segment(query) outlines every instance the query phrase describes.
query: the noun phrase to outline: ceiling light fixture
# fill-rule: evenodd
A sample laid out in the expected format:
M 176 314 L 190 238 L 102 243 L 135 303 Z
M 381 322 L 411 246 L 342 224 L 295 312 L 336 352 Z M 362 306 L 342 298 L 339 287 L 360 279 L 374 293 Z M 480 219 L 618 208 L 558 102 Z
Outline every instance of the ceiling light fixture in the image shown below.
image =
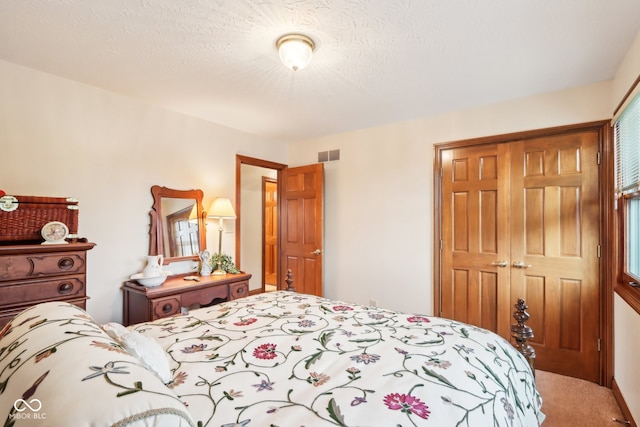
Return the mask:
M 310 62 L 312 57 L 312 53 L 315 47 L 313 40 L 306 36 L 298 34 L 288 34 L 279 38 L 276 43 L 276 47 L 279 52 L 279 57 L 283 64 L 294 71 L 300 70 L 307 66 Z

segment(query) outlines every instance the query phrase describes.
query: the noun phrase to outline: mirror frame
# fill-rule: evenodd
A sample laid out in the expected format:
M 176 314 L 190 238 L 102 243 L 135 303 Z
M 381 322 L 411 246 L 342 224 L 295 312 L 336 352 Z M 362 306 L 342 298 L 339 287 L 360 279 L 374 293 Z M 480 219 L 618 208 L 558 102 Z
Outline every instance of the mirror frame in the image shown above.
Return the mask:
M 198 229 L 199 249 L 203 252 L 206 248 L 206 213 L 203 208 L 203 193 L 201 189 L 185 190 L 178 190 L 156 185 L 151 187 L 151 191 L 154 201 L 150 212 L 149 249 L 149 255 L 153 255 L 166 254 L 163 245 L 165 232 L 163 228 L 161 205 L 162 198 L 195 199 L 197 211 L 201 213 L 198 218 Z M 164 257 L 164 265 L 168 264 L 172 262 L 199 259 L 197 255 L 192 256 L 172 257 Z

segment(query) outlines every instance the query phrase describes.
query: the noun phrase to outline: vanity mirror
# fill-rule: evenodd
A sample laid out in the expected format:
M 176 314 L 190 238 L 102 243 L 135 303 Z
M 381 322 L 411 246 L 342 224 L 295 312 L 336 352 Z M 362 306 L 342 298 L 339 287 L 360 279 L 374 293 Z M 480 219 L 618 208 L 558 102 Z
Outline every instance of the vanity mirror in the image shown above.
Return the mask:
M 160 186 L 152 186 L 151 191 L 154 203 L 150 212 L 151 221 L 149 255 L 164 255 L 164 265 L 172 262 L 192 259 L 198 261 L 198 253 L 206 249 L 206 234 L 204 212 L 202 203 L 203 193 L 200 189 L 183 191 Z

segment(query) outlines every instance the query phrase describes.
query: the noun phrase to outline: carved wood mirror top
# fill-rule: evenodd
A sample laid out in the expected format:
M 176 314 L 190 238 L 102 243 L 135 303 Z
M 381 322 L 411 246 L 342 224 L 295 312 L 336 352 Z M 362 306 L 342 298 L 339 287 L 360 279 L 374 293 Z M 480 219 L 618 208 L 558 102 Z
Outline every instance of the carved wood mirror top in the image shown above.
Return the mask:
M 164 255 L 164 265 L 172 262 L 192 259 L 197 261 L 199 252 L 206 249 L 206 234 L 204 213 L 202 201 L 203 193 L 200 189 L 188 190 L 177 190 L 155 185 L 150 188 L 154 200 L 150 214 L 151 221 L 149 255 Z

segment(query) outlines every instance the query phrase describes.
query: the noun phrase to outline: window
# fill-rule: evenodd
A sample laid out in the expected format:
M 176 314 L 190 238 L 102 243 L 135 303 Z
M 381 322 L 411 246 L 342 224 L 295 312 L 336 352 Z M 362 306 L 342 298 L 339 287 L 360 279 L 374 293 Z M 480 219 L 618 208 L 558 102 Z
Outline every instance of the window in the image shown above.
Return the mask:
M 640 93 L 638 93 L 614 122 L 616 177 L 616 191 L 618 198 L 619 221 L 622 226 L 621 245 L 621 270 L 620 279 L 624 282 L 633 284 L 640 283 Z

